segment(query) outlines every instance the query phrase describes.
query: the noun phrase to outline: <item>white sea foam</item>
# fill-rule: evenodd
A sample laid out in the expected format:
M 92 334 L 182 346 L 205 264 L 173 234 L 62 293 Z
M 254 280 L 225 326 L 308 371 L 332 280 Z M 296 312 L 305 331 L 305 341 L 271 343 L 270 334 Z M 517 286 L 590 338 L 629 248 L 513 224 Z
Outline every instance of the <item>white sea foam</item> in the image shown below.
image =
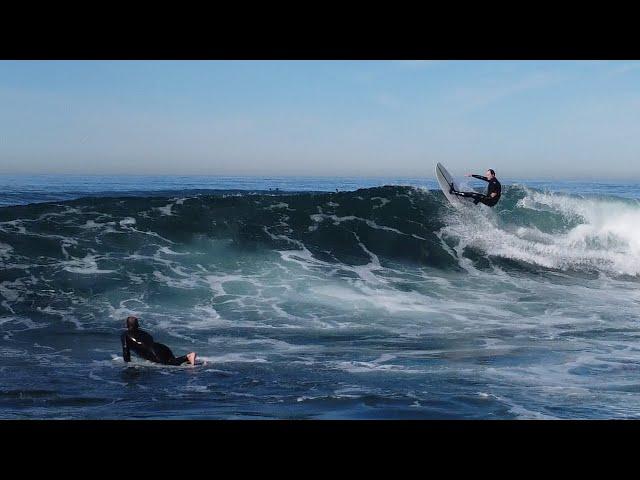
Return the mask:
M 100 269 L 97 263 L 98 257 L 88 254 L 83 259 L 74 258 L 65 262 L 63 270 L 73 273 L 85 275 L 104 274 L 113 273 L 115 270 L 110 270 Z
M 21 298 L 21 294 L 24 290 L 25 284 L 20 280 L 13 281 L 4 281 L 0 283 L 0 294 L 4 300 L 11 302 L 16 302 Z
M 93 220 L 87 220 L 84 225 L 81 225 L 80 228 L 85 229 L 101 229 L 107 227 L 111 227 L 115 225 L 115 222 L 108 222 L 102 223 L 96 222 Z M 116 231 L 112 228 L 109 228 L 110 231 Z
M 389 199 L 381 197 L 371 197 L 371 200 L 377 200 L 381 203 L 372 207 L 375 209 L 380 208 L 391 202 Z
M 158 249 L 158 253 L 162 253 L 168 255 L 175 255 L 173 256 L 180 255 L 189 255 L 189 253 L 186 253 L 176 252 L 172 250 L 169 247 L 163 246 Z
M 226 363 L 268 363 L 267 359 L 263 357 L 255 355 L 238 353 L 230 353 L 221 355 L 213 356 L 199 356 L 198 358 L 203 361 L 210 362 L 215 364 Z
M 547 192 L 528 190 L 525 197 L 518 202 L 517 208 L 554 212 L 575 225 L 564 232 L 544 233 L 534 225 L 511 228 L 501 223 L 492 211 L 459 212 L 446 218 L 447 226 L 440 232 L 458 238 L 461 242 L 459 250 L 468 245 L 482 250 L 487 254 L 521 261 L 553 269 L 592 269 L 615 274 L 640 275 L 640 205 L 625 200 L 582 198 Z
M 406 236 L 406 234 L 394 228 L 381 225 L 379 225 L 375 222 L 371 220 L 351 215 L 351 216 L 338 217 L 337 215 L 331 215 L 319 213 L 320 214 L 314 214 L 310 216 L 313 221 L 319 223 L 325 220 L 332 220 L 334 225 L 338 225 L 343 222 L 358 221 L 366 223 L 370 227 L 376 229 L 390 231 L 397 234 Z
M 197 278 L 188 276 L 190 277 L 182 278 L 178 279 L 167 276 L 160 272 L 156 270 L 153 273 L 155 280 L 168 286 L 173 288 L 186 289 L 192 289 L 197 287 L 199 282 Z
M 411 368 L 401 365 L 384 363 L 377 361 L 366 362 L 362 361 L 339 361 L 335 362 L 330 362 L 328 366 L 351 373 L 382 373 L 387 372 L 409 374 L 421 374 L 426 373 L 424 369 Z
M 162 215 L 171 216 L 173 216 L 172 209 L 174 205 L 175 204 L 171 203 L 163 207 L 156 207 L 155 209 L 159 211 Z
M 294 210 L 288 207 L 290 205 L 284 202 L 278 202 L 280 203 L 273 204 L 265 208 L 266 210 L 285 209 L 292 211 Z
M 11 256 L 11 252 L 13 251 L 13 247 L 7 244 L 0 242 L 0 260 L 4 261 L 9 260 Z

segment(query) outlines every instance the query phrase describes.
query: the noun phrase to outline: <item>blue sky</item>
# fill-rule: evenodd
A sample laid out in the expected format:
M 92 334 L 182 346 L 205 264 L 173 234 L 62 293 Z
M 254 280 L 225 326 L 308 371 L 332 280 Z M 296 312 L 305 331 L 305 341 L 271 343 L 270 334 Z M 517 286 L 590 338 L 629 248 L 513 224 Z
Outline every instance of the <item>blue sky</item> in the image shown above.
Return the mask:
M 434 162 L 443 162 L 452 173 L 481 172 L 491 166 L 504 178 L 640 178 L 640 61 L 126 61 L 0 61 L 0 173 L 158 174 L 406 176 L 432 177 Z

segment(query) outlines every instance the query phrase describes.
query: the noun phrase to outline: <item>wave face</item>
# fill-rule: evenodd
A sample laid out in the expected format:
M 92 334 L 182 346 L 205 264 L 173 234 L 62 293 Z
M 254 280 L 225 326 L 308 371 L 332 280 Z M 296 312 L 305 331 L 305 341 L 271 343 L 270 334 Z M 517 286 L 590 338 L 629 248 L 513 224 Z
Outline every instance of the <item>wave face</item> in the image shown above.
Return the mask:
M 145 327 L 178 351 L 195 349 L 210 367 L 190 381 L 170 370 L 171 384 L 160 376 L 147 385 L 173 399 L 189 398 L 195 415 L 219 416 L 403 417 L 525 418 L 636 415 L 640 402 L 619 404 L 615 392 L 631 388 L 621 366 L 635 360 L 624 335 L 633 335 L 640 261 L 640 206 L 636 200 L 551 193 L 516 185 L 507 188 L 497 208 L 453 209 L 440 192 L 411 187 L 389 186 L 334 193 L 246 194 L 223 192 L 214 195 L 98 198 L 0 208 L 0 324 L 5 341 L 5 363 L 25 361 L 31 369 L 32 389 L 23 390 L 24 376 L 12 372 L 13 387 L 0 392 L 0 402 L 9 417 L 24 415 L 25 409 L 55 405 L 72 417 L 136 417 L 135 399 L 117 411 L 108 406 L 123 396 L 122 385 L 146 386 L 122 373 L 117 334 L 126 315 L 139 315 Z M 68 370 L 69 383 L 79 374 L 92 379 L 92 397 L 51 386 L 45 373 L 52 364 Z M 165 406 L 143 407 L 147 416 L 170 416 Z M 583 411 L 570 406 L 578 394 L 588 406 Z M 559 410 L 549 402 L 551 397 L 565 406 Z M 613 396 L 602 404 L 602 391 Z M 188 405 L 178 416 L 190 416 Z

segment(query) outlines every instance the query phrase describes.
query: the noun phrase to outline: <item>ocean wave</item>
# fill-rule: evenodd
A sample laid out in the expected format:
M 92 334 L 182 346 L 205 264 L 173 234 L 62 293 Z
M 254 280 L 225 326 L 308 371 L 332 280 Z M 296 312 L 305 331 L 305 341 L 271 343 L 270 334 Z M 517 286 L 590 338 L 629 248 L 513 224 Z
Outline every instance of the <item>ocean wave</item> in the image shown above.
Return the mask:
M 502 200 L 494 210 L 481 206 L 458 210 L 449 205 L 441 192 L 411 187 L 389 186 L 334 193 L 200 195 L 172 197 L 85 198 L 71 201 L 0 208 L 0 312 L 7 316 L 56 317 L 81 326 L 81 310 L 92 319 L 104 314 L 111 318 L 165 304 L 199 315 L 193 307 L 213 312 L 207 320 L 223 326 L 227 309 L 243 312 L 242 325 L 251 325 L 251 317 L 273 312 L 274 321 L 263 327 L 299 327 L 300 312 L 287 309 L 286 302 L 273 300 L 268 306 L 255 299 L 280 299 L 295 295 L 296 283 L 302 277 L 320 282 L 309 287 L 322 314 L 305 320 L 334 327 L 344 323 L 336 304 L 378 305 L 390 312 L 433 312 L 428 300 L 450 282 L 449 274 L 476 275 L 479 271 L 505 275 L 535 275 L 549 272 L 593 276 L 626 276 L 635 280 L 640 273 L 640 206 L 637 201 L 610 197 L 584 197 L 541 191 L 517 185 L 506 187 Z M 359 283 L 356 289 L 332 282 L 333 279 Z M 205 326 L 199 318 L 193 325 Z

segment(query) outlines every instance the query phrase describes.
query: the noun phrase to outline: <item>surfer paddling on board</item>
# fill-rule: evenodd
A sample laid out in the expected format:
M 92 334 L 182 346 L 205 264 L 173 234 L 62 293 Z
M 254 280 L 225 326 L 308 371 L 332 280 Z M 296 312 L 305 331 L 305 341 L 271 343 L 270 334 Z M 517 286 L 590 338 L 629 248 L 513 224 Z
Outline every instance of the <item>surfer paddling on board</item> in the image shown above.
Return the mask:
M 134 316 L 129 316 L 126 320 L 126 326 L 127 330 L 123 332 L 121 336 L 123 356 L 125 362 L 129 362 L 131 358 L 130 351 L 132 350 L 139 356 L 150 361 L 167 365 L 180 365 L 187 362 L 195 366 L 196 353 L 192 352 L 186 355 L 176 358 L 168 346 L 154 342 L 151 335 L 139 328 L 138 318 Z
M 487 192 L 486 195 L 476 192 L 462 192 L 456 191 L 451 185 L 450 192 L 451 194 L 463 197 L 469 197 L 474 199 L 474 204 L 482 203 L 490 207 L 496 206 L 501 196 L 501 185 L 497 178 L 493 169 L 488 169 L 484 176 L 472 174 L 466 174 L 467 177 L 471 176 L 478 179 L 488 182 Z

